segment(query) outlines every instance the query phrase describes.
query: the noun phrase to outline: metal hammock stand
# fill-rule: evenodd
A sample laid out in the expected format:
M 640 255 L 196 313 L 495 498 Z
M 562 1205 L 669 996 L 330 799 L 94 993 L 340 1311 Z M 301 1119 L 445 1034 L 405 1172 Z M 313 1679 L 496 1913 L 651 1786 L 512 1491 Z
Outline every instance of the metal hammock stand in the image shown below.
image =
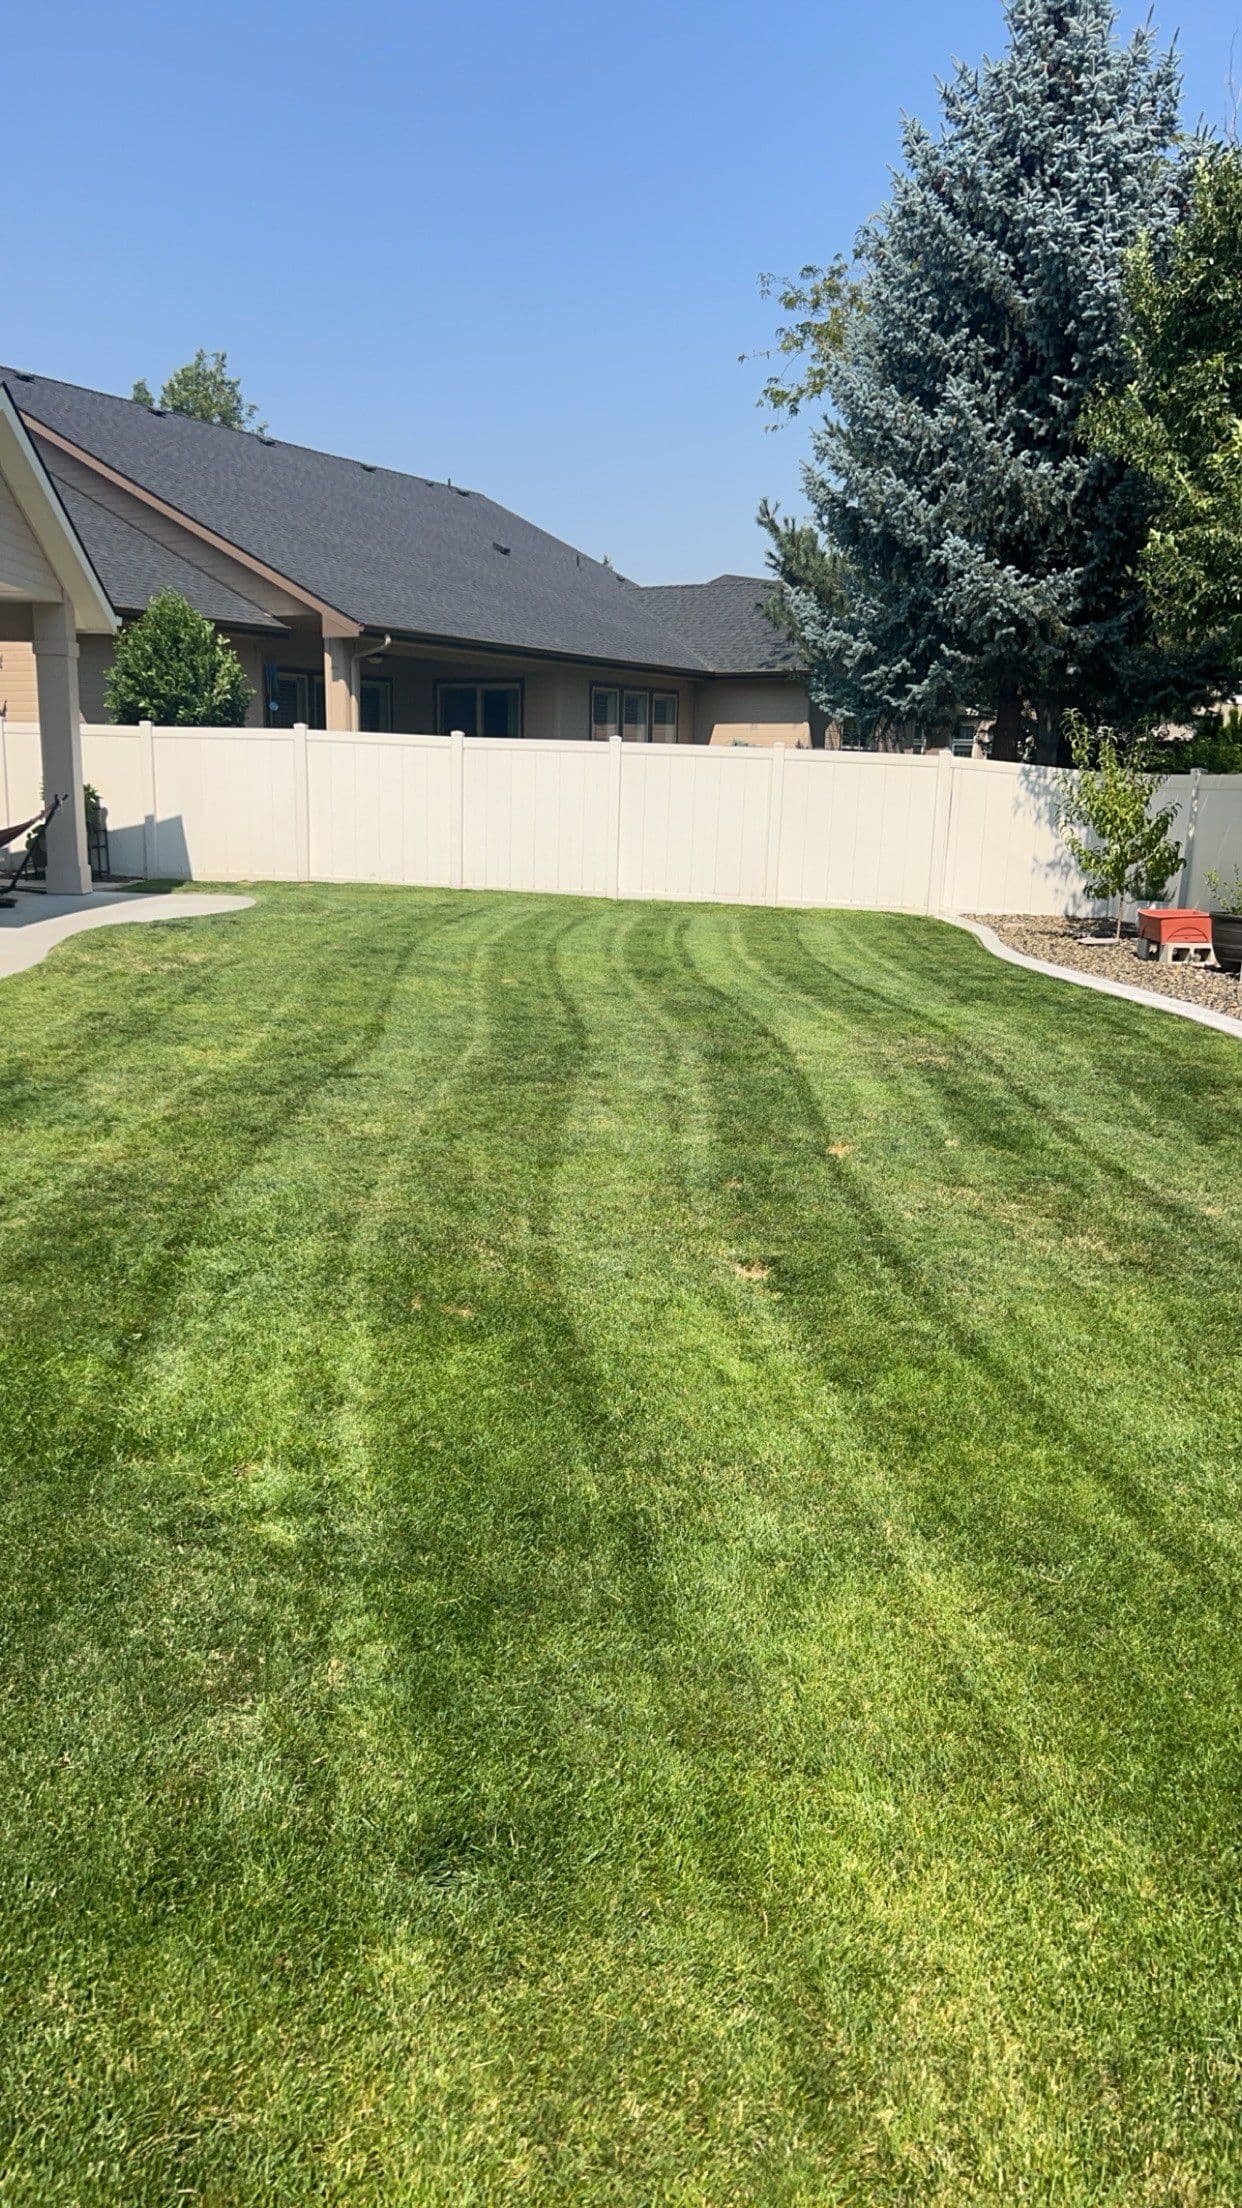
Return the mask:
M 0 850 L 6 849 L 25 833 L 41 828 L 45 829 L 61 806 L 62 798 L 56 794 L 42 811 L 28 819 L 0 830 Z M 31 862 L 32 852 L 28 843 L 16 863 L 0 860 L 0 870 L 7 864 L 10 869 L 6 879 L 0 880 L 0 906 L 11 907 L 17 902 L 14 894 Z

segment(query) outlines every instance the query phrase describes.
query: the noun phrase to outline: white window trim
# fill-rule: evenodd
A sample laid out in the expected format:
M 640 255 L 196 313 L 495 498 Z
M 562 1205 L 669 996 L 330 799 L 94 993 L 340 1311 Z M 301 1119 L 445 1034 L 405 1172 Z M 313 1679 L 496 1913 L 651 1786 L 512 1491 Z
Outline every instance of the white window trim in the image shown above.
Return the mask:
M 624 704 L 626 696 L 645 696 L 647 703 L 646 737 L 629 741 L 659 742 L 675 744 L 680 741 L 680 697 L 677 689 L 617 682 L 595 682 L 590 685 L 588 713 L 588 735 L 593 740 L 607 740 L 596 735 L 596 698 L 601 693 L 614 693 L 618 701 L 618 733 L 624 736 Z M 655 703 L 656 699 L 672 699 L 674 716 L 671 724 L 662 724 L 666 732 L 659 737 L 655 735 Z

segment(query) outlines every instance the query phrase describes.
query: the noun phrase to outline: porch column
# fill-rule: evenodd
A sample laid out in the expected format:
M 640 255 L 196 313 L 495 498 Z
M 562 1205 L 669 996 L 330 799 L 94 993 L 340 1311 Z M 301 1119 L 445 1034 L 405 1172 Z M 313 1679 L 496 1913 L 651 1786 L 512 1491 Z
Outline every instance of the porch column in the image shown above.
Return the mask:
M 356 653 L 348 640 L 328 637 L 324 641 L 324 675 L 325 721 L 328 730 L 357 731 L 360 725 L 358 662 Z
M 47 891 L 54 895 L 86 895 L 91 887 L 84 809 L 77 639 L 71 607 L 65 602 L 33 605 L 33 640 L 38 694 L 44 802 L 59 794 L 63 802 L 47 832 Z

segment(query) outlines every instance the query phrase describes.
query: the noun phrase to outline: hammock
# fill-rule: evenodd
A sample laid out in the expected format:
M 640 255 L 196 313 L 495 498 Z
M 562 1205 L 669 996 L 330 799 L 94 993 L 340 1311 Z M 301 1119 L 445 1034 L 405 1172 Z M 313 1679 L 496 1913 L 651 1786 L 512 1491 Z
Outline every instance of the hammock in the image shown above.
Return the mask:
M 0 849 L 10 846 L 26 831 L 46 827 L 60 807 L 63 799 L 57 794 L 42 811 L 28 819 L 0 831 Z M 7 862 L 10 869 L 7 879 L 0 883 L 0 906 L 13 906 L 16 901 L 12 893 L 19 884 L 32 856 L 31 848 L 27 844 L 15 864 L 12 858 Z
M 23 833 L 44 823 L 51 809 L 46 809 L 30 818 L 0 830 L 0 849 L 9 846 Z

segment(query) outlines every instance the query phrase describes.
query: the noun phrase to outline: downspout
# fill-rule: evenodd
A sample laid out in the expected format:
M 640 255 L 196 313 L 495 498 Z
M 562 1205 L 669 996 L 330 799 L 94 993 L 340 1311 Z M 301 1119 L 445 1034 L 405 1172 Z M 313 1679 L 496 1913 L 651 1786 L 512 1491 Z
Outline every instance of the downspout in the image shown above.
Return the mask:
M 349 685 L 351 701 L 351 712 L 359 728 L 361 723 L 361 693 L 359 670 L 364 661 L 384 653 L 392 642 L 391 634 L 387 631 L 380 640 L 360 638 L 350 648 L 350 668 Z

